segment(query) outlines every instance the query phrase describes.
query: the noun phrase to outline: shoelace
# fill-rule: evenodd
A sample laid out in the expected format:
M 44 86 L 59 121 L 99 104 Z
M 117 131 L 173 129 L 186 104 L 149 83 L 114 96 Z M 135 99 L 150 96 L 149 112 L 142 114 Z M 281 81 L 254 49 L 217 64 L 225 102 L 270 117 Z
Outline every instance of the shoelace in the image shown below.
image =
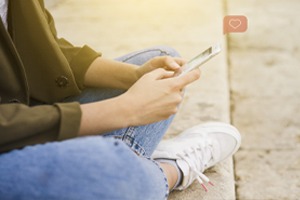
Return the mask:
M 214 184 L 210 181 L 208 177 L 202 173 L 207 167 L 208 162 L 213 158 L 212 148 L 212 144 L 208 142 L 206 143 L 201 143 L 194 147 L 192 147 L 187 150 L 185 150 L 183 155 L 181 154 L 177 154 L 177 156 L 189 164 L 191 170 L 197 175 L 196 178 L 205 191 L 207 192 L 208 190 L 204 183 L 205 182 L 212 186 L 214 186 Z

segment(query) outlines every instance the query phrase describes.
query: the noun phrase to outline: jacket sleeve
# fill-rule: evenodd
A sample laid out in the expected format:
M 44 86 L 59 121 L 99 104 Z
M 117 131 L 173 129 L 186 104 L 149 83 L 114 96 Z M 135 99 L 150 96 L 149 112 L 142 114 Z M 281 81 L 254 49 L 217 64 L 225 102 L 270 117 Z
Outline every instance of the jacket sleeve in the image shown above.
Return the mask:
M 83 81 L 84 83 L 84 77 L 87 70 L 91 64 L 97 57 L 101 56 L 101 53 L 95 51 L 89 47 L 90 46 L 85 45 L 82 47 L 77 47 L 73 45 L 65 39 L 63 38 L 58 38 L 57 36 L 57 32 L 55 26 L 54 20 L 52 16 L 49 12 L 49 11 L 45 9 L 44 12 L 49 25 L 50 29 L 58 44 L 63 53 L 68 61 L 73 72 L 77 83 L 80 89 L 84 89 Z
M 81 110 L 78 103 L 67 103 L 63 104 L 58 104 L 51 106 L 50 105 L 30 107 L 22 104 L 0 104 L 0 152 L 6 151 L 30 145 L 38 144 L 53 141 L 65 140 L 71 138 L 77 137 L 81 119 Z

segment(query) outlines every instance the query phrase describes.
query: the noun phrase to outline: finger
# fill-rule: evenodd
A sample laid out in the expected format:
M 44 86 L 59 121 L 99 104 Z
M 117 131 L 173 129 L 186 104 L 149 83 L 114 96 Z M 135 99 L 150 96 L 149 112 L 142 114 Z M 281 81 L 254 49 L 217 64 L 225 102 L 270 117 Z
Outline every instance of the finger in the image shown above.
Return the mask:
M 180 65 L 180 67 L 184 66 L 187 62 L 186 59 L 178 57 L 175 57 L 173 58 L 177 63 L 178 64 Z
M 157 68 L 164 68 L 168 70 L 176 71 L 181 68 L 181 67 L 185 62 L 185 60 L 181 58 L 175 58 L 168 56 L 159 56 L 161 57 L 157 57 L 152 60 L 152 65 L 156 67 Z
M 196 70 L 193 70 L 181 76 L 175 78 L 178 80 L 178 83 L 181 88 L 183 88 L 189 84 L 199 79 L 201 74 L 200 70 L 198 69 L 194 69 Z
M 158 80 L 168 78 L 170 78 L 174 76 L 174 72 L 172 71 L 168 71 L 164 69 L 160 68 L 156 69 L 148 73 L 147 75 L 153 79 Z
M 167 68 L 168 69 L 175 70 L 173 71 L 177 71 L 187 62 L 182 58 L 176 57 L 172 57 L 168 56 L 165 59 L 165 65 Z

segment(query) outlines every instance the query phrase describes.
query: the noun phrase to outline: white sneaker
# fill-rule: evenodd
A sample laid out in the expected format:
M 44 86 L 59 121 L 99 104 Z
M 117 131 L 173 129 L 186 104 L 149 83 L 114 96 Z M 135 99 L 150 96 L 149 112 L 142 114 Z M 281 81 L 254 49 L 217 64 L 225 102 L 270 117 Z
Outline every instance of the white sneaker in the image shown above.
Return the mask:
M 203 182 L 204 181 L 212 185 L 213 185 L 203 173 L 206 169 L 231 156 L 237 151 L 241 143 L 241 137 L 237 129 L 229 124 L 221 123 L 212 123 L 208 123 L 196 126 L 185 131 L 177 137 L 167 140 L 161 141 L 152 156 L 153 159 L 165 159 L 176 160 L 176 162 L 183 174 L 182 183 L 174 189 L 181 190 L 185 189 L 192 184 L 195 179 L 199 181 L 203 188 L 207 191 L 207 189 Z

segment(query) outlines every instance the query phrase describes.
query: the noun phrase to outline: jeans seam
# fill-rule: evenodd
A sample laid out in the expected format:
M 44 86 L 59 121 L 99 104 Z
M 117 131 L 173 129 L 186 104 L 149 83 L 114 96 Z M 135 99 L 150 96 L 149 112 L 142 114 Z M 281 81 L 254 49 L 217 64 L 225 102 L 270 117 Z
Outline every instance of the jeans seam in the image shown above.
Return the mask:
M 170 55 L 168 52 L 160 49 L 151 49 L 143 51 L 142 51 L 135 54 L 131 56 L 130 56 L 127 58 L 121 61 L 125 62 L 132 58 L 141 54 L 147 53 L 153 51 L 160 51 L 161 54 L 163 54 L 163 53 L 167 55 Z
M 122 137 L 122 141 L 130 147 L 136 154 L 140 156 L 144 156 L 146 155 L 146 151 L 144 149 L 139 143 L 135 141 L 135 129 L 137 128 L 133 127 L 129 127 L 125 133 Z

